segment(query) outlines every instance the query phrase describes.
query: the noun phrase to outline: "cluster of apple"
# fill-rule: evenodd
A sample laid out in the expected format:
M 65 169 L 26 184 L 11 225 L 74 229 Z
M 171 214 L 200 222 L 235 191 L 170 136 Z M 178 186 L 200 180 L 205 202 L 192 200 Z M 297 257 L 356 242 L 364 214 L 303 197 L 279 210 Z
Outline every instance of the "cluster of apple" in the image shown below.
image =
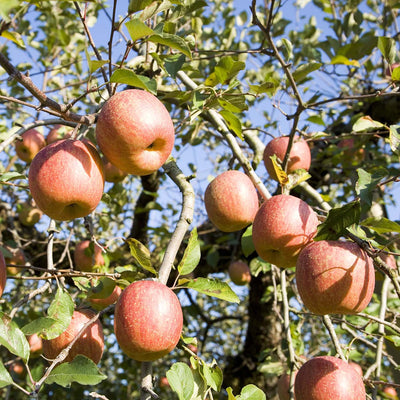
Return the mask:
M 119 182 L 128 174 L 143 176 L 157 171 L 165 162 L 172 152 L 175 136 L 173 122 L 166 107 L 153 95 L 145 91 L 130 89 L 113 95 L 100 110 L 96 125 L 96 142 L 105 157 L 101 157 L 96 147 L 87 139 L 78 140 L 71 137 L 73 132 L 66 132 L 58 126 L 51 130 L 46 138 L 35 129 L 26 131 L 16 145 L 16 152 L 21 159 L 30 164 L 28 177 L 31 196 L 39 210 L 55 220 L 64 221 L 86 216 L 95 210 L 102 197 L 105 181 Z M 91 307 L 98 310 L 116 302 L 114 322 L 115 335 L 122 350 L 130 357 L 138 361 L 153 361 L 172 351 L 179 341 L 183 323 L 182 309 L 178 298 L 170 288 L 158 281 L 152 280 L 143 280 L 131 283 L 123 292 L 117 285 L 111 295 L 103 299 L 89 298 Z M 74 310 L 69 327 L 59 336 L 50 340 L 43 340 L 43 355 L 51 361 L 75 339 L 79 332 L 87 325 L 72 347 L 65 361 L 70 361 L 78 354 L 85 355 L 97 364 L 102 357 L 104 346 L 103 328 L 94 311 L 88 308 Z M 74 262 L 77 269 L 88 272 L 100 267 L 105 263 L 101 248 L 95 243 L 93 249 L 89 240 L 85 240 L 75 245 Z M 6 280 L 6 263 L 3 255 L 0 251 L 0 282 L 1 296 Z M 23 254 L 15 251 L 13 263 L 26 263 Z
M 296 284 L 303 303 L 312 313 L 320 315 L 333 314 L 354 314 L 362 311 L 371 300 L 375 284 L 375 274 L 372 260 L 360 246 L 352 241 L 332 240 L 313 241 L 319 224 L 318 214 L 304 201 L 289 194 L 277 194 L 266 200 L 259 206 L 257 191 L 247 175 L 239 171 L 226 171 L 215 178 L 208 186 L 205 192 L 205 206 L 209 219 L 220 230 L 226 232 L 238 231 L 252 224 L 252 239 L 257 254 L 264 260 L 281 268 L 295 267 Z M 365 390 L 361 376 L 352 374 L 346 363 L 334 357 L 316 357 L 305 364 L 297 374 L 295 389 L 297 400 L 321 400 L 329 398 L 342 398 L 348 400 L 365 400 Z M 273 139 L 264 149 L 264 164 L 271 178 L 279 181 L 277 165 L 284 159 L 289 141 L 289 137 L 284 136 Z M 286 171 L 289 174 L 300 168 L 308 171 L 311 164 L 311 153 L 307 141 L 298 138 L 293 144 L 288 159 Z M 341 391 L 343 387 L 352 388 L 350 397 L 342 397 Z M 329 376 L 329 386 L 324 383 L 322 376 Z M 345 385 L 340 383 L 343 379 L 349 382 Z M 246 269 L 241 265 L 241 271 Z M 238 274 L 240 270 L 237 265 Z

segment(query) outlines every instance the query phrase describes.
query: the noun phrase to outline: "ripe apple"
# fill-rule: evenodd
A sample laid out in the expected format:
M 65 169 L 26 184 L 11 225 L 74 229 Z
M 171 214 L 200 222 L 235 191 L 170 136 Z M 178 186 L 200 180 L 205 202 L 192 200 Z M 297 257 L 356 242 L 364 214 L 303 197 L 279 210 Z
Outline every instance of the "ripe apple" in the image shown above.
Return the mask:
M 99 311 L 102 310 L 112 304 L 116 303 L 122 291 L 122 290 L 119 286 L 115 286 L 114 290 L 113 291 L 108 297 L 102 298 L 91 298 L 90 297 L 89 302 L 94 309 Z
M 392 399 L 394 400 L 398 400 L 399 398 L 397 394 L 397 393 L 396 389 L 392 386 L 385 386 L 383 390 L 384 395 L 385 393 L 386 398 Z
M 137 175 L 148 175 L 158 170 L 165 162 L 171 153 L 174 145 L 175 135 L 173 123 L 168 111 L 158 98 L 146 91 L 135 89 L 129 89 L 115 94 L 105 104 L 99 114 L 96 126 L 96 137 L 98 145 L 105 156 L 118 168 L 127 173 Z
M 118 300 L 115 308 L 114 329 L 117 341 L 123 352 L 131 358 L 137 361 L 153 361 L 162 357 L 170 352 L 176 347 L 181 334 L 183 323 L 183 317 L 181 305 L 176 295 L 170 288 L 158 281 L 146 280 L 140 280 L 132 283 L 123 291 Z
M 304 169 L 308 171 L 311 165 L 311 152 L 308 143 L 303 139 L 295 138 L 290 152 L 286 170 L 288 174 L 295 171 L 297 169 Z M 271 178 L 278 181 L 273 164 L 270 157 L 274 155 L 282 162 L 283 162 L 289 143 L 289 136 L 281 136 L 273 139 L 267 144 L 264 150 L 263 160 L 266 168 Z
M 330 399 L 341 400 L 365 400 L 366 394 L 363 379 L 356 370 L 344 361 L 338 358 L 330 356 L 322 356 L 309 359 L 299 370 L 296 376 L 294 389 L 295 391 L 296 400 L 326 400 Z
M 40 132 L 35 129 L 32 129 L 25 132 L 21 135 L 22 140 L 17 140 L 15 144 L 15 149 L 17 154 L 20 159 L 28 163 L 30 163 L 39 151 L 46 146 L 46 142 L 44 136 Z
M 15 375 L 20 379 L 24 378 L 27 372 L 24 363 L 20 360 L 16 360 L 10 365 L 9 369 L 12 375 Z
M 168 381 L 168 378 L 164 376 L 165 377 L 161 377 L 159 383 L 159 387 L 161 388 L 165 388 L 170 387 L 170 385 Z
M 97 319 L 94 323 L 87 327 L 81 336 L 77 340 L 70 350 L 68 355 L 63 362 L 71 362 L 78 354 L 83 355 L 91 359 L 96 364 L 100 363 L 104 348 L 104 339 L 103 330 L 101 322 Z M 66 348 L 78 334 L 85 324 L 94 317 L 95 313 L 89 309 L 82 309 L 73 311 L 72 319 L 66 330 L 59 336 L 50 340 L 43 340 L 43 354 L 47 359 L 52 360 L 56 358 L 62 350 Z
M 358 363 L 351 361 L 347 363 L 354 368 L 360 375 L 361 376 L 363 376 L 363 371 L 361 367 Z
M 257 192 L 252 182 L 248 176 L 242 172 L 234 170 L 230 170 L 222 173 L 210 182 L 206 189 L 204 198 L 205 206 L 208 216 L 212 223 L 220 230 L 224 232 L 232 232 L 240 230 L 252 223 L 259 206 Z
M 289 392 L 290 386 L 290 374 L 286 373 L 285 373 L 280 376 L 280 377 L 277 384 L 279 400 L 290 400 L 290 396 Z M 292 371 L 295 376 L 297 375 L 297 371 Z M 296 396 L 294 396 L 295 400 L 296 400 Z
M 300 199 L 291 195 L 286 195 L 282 194 L 273 196 L 262 204 L 254 219 L 253 226 L 252 237 L 255 248 L 259 256 L 266 261 L 282 268 L 286 268 L 295 266 L 298 255 L 301 249 L 311 242 L 317 231 L 318 219 L 317 215 L 307 203 Z
M 114 165 L 105 157 L 102 158 L 103 164 L 105 179 L 105 181 L 113 183 L 117 183 L 123 181 L 127 175 L 128 174 L 123 171 Z
M 7 276 L 7 271 L 5 259 L 2 252 L 0 252 L 0 296 L 2 295 L 6 284 Z
M 18 214 L 18 219 L 21 224 L 27 227 L 32 227 L 39 221 L 43 214 L 41 210 L 38 208 L 28 203 L 23 203 L 25 204 L 22 204 Z
M 40 355 L 43 351 L 43 339 L 36 334 L 32 334 L 27 337 L 28 343 L 30 347 L 30 358 L 35 357 Z
M 397 268 L 397 263 L 395 257 L 391 254 L 383 253 L 379 254 L 379 255 L 381 259 L 386 265 L 387 268 L 396 270 Z M 376 269 L 375 272 L 375 280 L 378 281 L 382 281 L 384 276 L 382 272 L 381 271 Z
M 86 216 L 96 208 L 102 197 L 104 186 L 104 176 L 101 158 L 93 145 L 88 142 L 71 139 L 63 139 L 55 142 L 42 149 L 35 157 L 31 164 L 28 177 L 31 194 L 39 208 L 52 219 L 63 221 Z
M 70 129 L 65 126 L 59 125 L 55 125 L 49 132 L 46 137 L 46 143 L 49 144 L 56 142 L 58 140 L 70 138 L 72 135 Z M 69 132 L 66 131 L 69 130 Z
M 251 274 L 250 269 L 247 263 L 243 261 L 239 260 L 238 260 L 231 263 L 228 268 L 228 273 L 232 282 L 235 284 L 240 286 L 249 283 L 251 279 Z
M 76 244 L 74 255 L 74 263 L 76 268 L 81 271 L 86 272 L 92 272 L 95 268 L 99 266 L 104 266 L 105 262 L 102 252 L 102 248 L 95 243 L 93 243 L 89 240 L 85 240 Z
M 6 264 L 11 265 L 21 266 L 26 265 L 26 258 L 24 253 L 22 249 L 18 248 L 15 248 L 8 245 L 3 246 L 7 252 L 10 253 L 9 257 L 6 253 L 4 256 Z M 21 269 L 16 267 L 7 266 L 7 274 L 11 276 L 15 276 L 17 274 L 21 271 Z
M 365 157 L 365 153 L 364 149 L 357 146 L 354 138 L 346 138 L 339 141 L 338 146 L 343 152 L 343 157 L 342 162 L 346 165 L 350 164 L 351 165 L 355 165 L 359 164 L 363 161 Z
M 305 306 L 312 312 L 319 315 L 330 314 L 354 314 L 362 311 L 370 301 L 375 287 L 375 274 L 372 260 L 356 243 L 348 241 L 330 241 L 322 240 L 308 245 L 300 252 L 296 266 L 296 283 L 301 298 Z

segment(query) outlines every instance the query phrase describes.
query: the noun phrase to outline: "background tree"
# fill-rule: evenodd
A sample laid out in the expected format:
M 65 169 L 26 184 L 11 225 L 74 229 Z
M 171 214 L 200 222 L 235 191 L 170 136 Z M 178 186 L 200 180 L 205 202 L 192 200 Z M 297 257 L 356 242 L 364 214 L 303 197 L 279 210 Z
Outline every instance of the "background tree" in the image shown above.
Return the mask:
M 400 334 L 397 318 L 400 294 L 396 263 L 392 269 L 387 255 L 398 256 L 398 220 L 399 115 L 398 21 L 399 1 L 247 1 L 160 0 L 154 1 L 65 1 L 11 0 L 0 3 L 0 27 L 1 249 L 9 267 L 7 285 L 2 296 L 0 340 L 2 398 L 135 398 L 192 399 L 231 398 L 250 399 L 277 398 L 278 376 L 300 367 L 305 358 L 332 354 L 361 365 L 368 397 L 383 399 L 385 386 L 400 387 L 398 347 Z M 39 222 L 26 216 L 36 212 L 28 186 L 29 163 L 18 158 L 15 147 L 32 128 L 46 136 L 54 128 L 60 134 L 96 142 L 95 129 L 99 111 L 109 97 L 128 88 L 139 88 L 158 96 L 171 115 L 176 132 L 172 157 L 156 173 L 140 177 L 129 174 L 117 182 L 106 182 L 101 204 L 87 217 L 57 223 L 36 210 Z M 258 257 L 251 240 L 251 227 L 229 233 L 220 231 L 208 220 L 203 200 L 209 179 L 231 168 L 247 173 L 257 190 L 260 202 L 284 191 L 302 199 L 316 211 L 321 222 L 316 239 L 349 239 L 357 242 L 374 260 L 377 280 L 372 300 L 365 310 L 355 315 L 318 316 L 306 310 L 297 291 L 294 268 L 280 269 Z M 58 336 L 65 330 L 75 308 L 87 305 L 99 290 L 105 298 L 117 285 L 123 288 L 133 281 L 157 276 L 175 290 L 183 306 L 184 324 L 182 338 L 175 350 L 158 361 L 141 364 L 126 357 L 119 348 L 113 332 L 113 305 L 94 315 L 103 323 L 105 350 L 98 367 L 84 358 L 64 365 L 31 355 L 24 335 Z M 262 160 L 265 145 L 275 136 L 290 135 L 289 150 L 296 134 L 309 143 L 312 157 L 311 169 L 285 174 L 289 152 L 274 164 L 280 181 L 271 180 Z M 104 260 L 91 272 L 80 272 L 73 257 L 76 245 L 87 238 L 102 247 Z M 227 271 L 231 262 L 240 258 L 249 264 L 252 275 L 249 285 L 241 287 L 231 284 Z M 17 262 L 12 257 L 18 250 L 24 252 Z

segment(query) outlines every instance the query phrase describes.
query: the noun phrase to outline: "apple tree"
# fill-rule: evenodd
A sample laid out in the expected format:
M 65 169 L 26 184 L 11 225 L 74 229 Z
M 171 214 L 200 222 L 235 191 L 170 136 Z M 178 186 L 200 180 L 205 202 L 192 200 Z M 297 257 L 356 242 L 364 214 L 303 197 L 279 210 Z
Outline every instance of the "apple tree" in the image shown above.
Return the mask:
M 270 0 L 94 0 L 90 1 L 6 0 L 0 2 L 0 292 L 0 391 L 3 399 L 39 399 L 56 398 L 209 400 L 214 399 L 278 399 L 317 400 L 342 398 L 348 400 L 397 398 L 400 387 L 400 327 L 398 320 L 400 293 L 397 258 L 400 253 L 398 199 L 400 127 L 399 0 L 300 0 L 292 1 Z

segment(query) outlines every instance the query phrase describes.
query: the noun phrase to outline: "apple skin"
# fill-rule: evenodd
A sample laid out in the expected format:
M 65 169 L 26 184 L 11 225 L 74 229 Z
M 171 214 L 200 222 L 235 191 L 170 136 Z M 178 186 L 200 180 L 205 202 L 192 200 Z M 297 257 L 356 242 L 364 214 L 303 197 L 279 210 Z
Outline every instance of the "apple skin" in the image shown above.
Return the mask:
M 392 386 L 385 386 L 383 390 L 382 391 L 387 397 L 394 400 L 398 400 L 399 398 L 397 394 L 397 393 L 396 389 Z
M 72 136 L 71 132 L 67 133 L 65 133 L 65 128 L 61 125 L 55 125 L 49 132 L 46 137 L 46 143 L 49 144 L 53 143 L 59 140 L 64 139 L 70 138 Z
M 19 379 L 23 379 L 26 375 L 27 371 L 24 364 L 21 360 L 16 360 L 11 364 L 9 368 L 10 372 L 12 375 L 16 375 Z
M 165 377 L 161 377 L 159 383 L 159 387 L 162 388 L 166 388 L 170 387 L 170 385 L 168 381 L 168 378 L 164 376 Z
M 121 294 L 115 307 L 114 324 L 114 330 L 119 346 L 126 355 L 137 361 L 154 361 L 171 352 L 176 346 L 180 338 L 183 324 L 183 317 L 181 305 L 176 295 L 170 288 L 158 281 L 144 280 L 131 283 Z
M 85 240 L 76 244 L 74 254 L 74 261 L 75 267 L 79 270 L 83 272 L 93 272 L 96 266 L 103 266 L 105 263 L 101 247 L 94 243 L 93 244 L 93 255 L 90 248 L 91 242 L 90 240 Z
M 38 208 L 31 205 L 27 203 L 24 203 L 21 208 L 21 209 L 18 214 L 18 219 L 20 223 L 26 227 L 32 227 L 39 221 L 43 214 L 41 210 Z
M 303 303 L 311 312 L 319 315 L 330 314 L 354 314 L 362 311 L 370 301 L 375 287 L 375 274 L 372 259 L 356 243 L 348 241 L 330 241 L 322 240 L 308 245 L 300 252 L 296 266 L 296 281 L 298 290 Z
M 258 209 L 259 205 L 257 192 L 252 182 L 248 176 L 242 172 L 234 170 L 230 170 L 222 173 L 212 180 L 206 188 L 204 199 L 205 207 L 210 221 L 220 230 L 224 232 L 234 232 L 242 229 L 252 223 Z
M 30 349 L 30 357 L 36 357 L 43 353 L 43 341 L 41 337 L 40 337 L 36 334 L 32 334 L 27 337 L 28 342 Z
M 300 199 L 291 195 L 282 194 L 273 196 L 262 204 L 254 219 L 252 237 L 256 251 L 262 259 L 275 265 L 281 268 L 287 268 L 295 266 L 298 255 L 302 248 L 311 242 L 317 231 L 318 221 L 317 215 L 307 203 Z
M 104 339 L 103 330 L 101 322 L 98 319 L 88 327 L 86 329 L 72 347 L 68 355 L 63 362 L 71 362 L 78 354 L 83 355 L 91 359 L 97 365 L 101 360 L 104 348 Z M 84 325 L 95 315 L 94 311 L 87 309 L 82 309 L 73 311 L 71 322 L 67 329 L 59 336 L 50 340 L 43 340 L 43 354 L 47 359 L 52 360 L 56 358 L 63 349 L 67 347 L 78 334 Z
M 114 290 L 113 291 L 108 297 L 104 298 L 93 298 L 89 299 L 89 302 L 92 307 L 96 310 L 100 311 L 112 304 L 116 303 L 122 291 L 122 290 L 119 286 L 115 286 Z
M 358 363 L 350 361 L 348 364 L 354 368 L 359 374 L 362 378 L 363 376 L 363 372 L 361 367 Z
M 40 132 L 35 129 L 32 129 L 25 132 L 21 135 L 22 140 L 15 141 L 15 149 L 17 154 L 19 158 L 27 163 L 30 163 L 39 151 L 46 146 L 46 141 L 44 137 Z
M 295 138 L 291 149 L 286 169 L 288 174 L 298 169 L 304 169 L 308 171 L 311 165 L 311 152 L 308 143 L 303 139 Z M 281 136 L 273 139 L 267 144 L 264 150 L 263 158 L 264 164 L 271 178 L 278 181 L 277 175 L 276 174 L 270 157 L 274 155 L 282 162 L 283 162 L 289 142 L 289 136 Z
M 299 370 L 296 376 L 294 389 L 295 391 L 296 400 L 365 400 L 366 394 L 363 379 L 355 369 L 344 361 L 338 358 L 330 356 L 322 356 L 313 358 L 305 363 Z
M 286 373 L 282 374 L 284 375 L 281 375 L 277 383 L 278 393 L 279 400 L 290 400 L 290 396 L 289 392 L 290 386 L 290 374 Z M 297 375 L 297 371 L 292 371 L 295 376 Z M 296 400 L 296 396 L 294 396 L 294 399 Z
M 6 245 L 3 247 L 12 254 L 11 257 L 9 257 L 5 256 L 5 260 L 6 264 L 15 265 L 26 265 L 26 258 L 24 253 L 22 249 L 18 248 L 14 248 L 10 246 Z M 21 270 L 20 268 L 7 266 L 7 275 L 12 276 L 14 276 L 18 274 Z
M 101 199 L 104 187 L 104 173 L 101 159 L 95 147 L 88 142 L 71 139 L 57 141 L 43 148 L 35 157 L 31 164 L 28 177 L 31 194 L 40 209 L 51 218 L 60 221 L 64 221 L 86 216 L 95 210 Z
M 105 157 L 102 158 L 103 163 L 104 173 L 106 182 L 115 183 L 122 182 L 127 175 L 128 174 L 123 171 L 114 165 Z
M 228 268 L 228 273 L 230 278 L 233 283 L 239 286 L 241 286 L 245 285 L 251 281 L 251 274 L 250 269 L 247 263 L 243 261 L 239 260 L 238 260 L 231 263 Z
M 173 150 L 175 135 L 173 123 L 168 111 L 157 97 L 146 91 L 135 89 L 129 89 L 115 94 L 107 101 L 99 113 L 96 128 L 96 141 L 102 152 L 112 164 L 126 173 L 141 176 L 150 174 L 158 170 L 165 162 Z

